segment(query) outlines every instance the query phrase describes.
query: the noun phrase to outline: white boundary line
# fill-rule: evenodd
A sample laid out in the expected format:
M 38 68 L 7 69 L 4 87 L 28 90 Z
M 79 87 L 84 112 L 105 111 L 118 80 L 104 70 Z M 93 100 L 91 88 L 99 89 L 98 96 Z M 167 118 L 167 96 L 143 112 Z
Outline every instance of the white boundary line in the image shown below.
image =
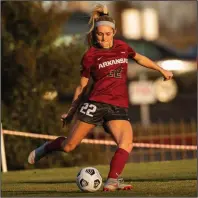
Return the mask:
M 133 143 L 134 148 L 135 147 L 144 148 L 154 148 L 167 149 L 184 150 L 197 150 L 197 145 L 173 145 L 163 144 L 145 143 Z M 6 130 L 2 130 L 3 134 L 12 135 L 28 137 L 44 139 L 53 140 L 60 136 L 56 136 L 40 134 L 25 132 L 14 131 Z M 110 145 L 115 145 L 117 144 L 113 141 L 109 140 L 105 140 L 87 139 L 83 139 L 81 143 L 95 144 Z

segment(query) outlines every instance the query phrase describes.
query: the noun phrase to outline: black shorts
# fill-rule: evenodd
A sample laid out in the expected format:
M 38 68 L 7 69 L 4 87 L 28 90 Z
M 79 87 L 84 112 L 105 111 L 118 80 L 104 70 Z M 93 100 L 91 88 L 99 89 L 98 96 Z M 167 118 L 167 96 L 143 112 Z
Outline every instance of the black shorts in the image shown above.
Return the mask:
M 130 121 L 128 114 L 128 108 L 125 108 L 112 105 L 104 103 L 97 102 L 93 101 L 89 101 L 83 103 L 78 110 L 77 117 L 80 120 L 87 123 L 97 125 L 103 125 L 107 122 L 111 120 L 126 120 Z

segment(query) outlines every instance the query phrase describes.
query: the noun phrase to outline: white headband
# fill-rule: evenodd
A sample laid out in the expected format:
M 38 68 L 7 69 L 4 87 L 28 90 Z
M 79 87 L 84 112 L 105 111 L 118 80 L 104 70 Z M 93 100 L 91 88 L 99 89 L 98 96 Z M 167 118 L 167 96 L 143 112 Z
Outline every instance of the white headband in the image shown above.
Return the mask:
M 101 25 L 106 25 L 112 27 L 114 30 L 115 28 L 115 24 L 113 22 L 107 21 L 99 21 L 95 23 L 95 27 L 97 27 Z

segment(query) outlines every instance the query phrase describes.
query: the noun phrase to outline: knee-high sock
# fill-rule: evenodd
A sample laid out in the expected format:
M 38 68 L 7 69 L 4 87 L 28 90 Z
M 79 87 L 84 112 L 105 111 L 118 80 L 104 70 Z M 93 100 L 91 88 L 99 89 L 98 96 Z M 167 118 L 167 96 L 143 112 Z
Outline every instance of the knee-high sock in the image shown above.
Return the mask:
M 129 153 L 125 150 L 121 148 L 118 148 L 115 153 L 111 161 L 110 166 L 110 172 L 109 170 L 108 178 L 118 178 L 118 177 L 121 173 L 122 172 L 127 161 L 129 156 Z
M 62 151 L 62 147 L 61 146 L 62 142 L 67 138 L 64 137 L 59 137 L 57 138 L 46 145 L 45 148 L 44 148 L 47 153 L 54 151 Z

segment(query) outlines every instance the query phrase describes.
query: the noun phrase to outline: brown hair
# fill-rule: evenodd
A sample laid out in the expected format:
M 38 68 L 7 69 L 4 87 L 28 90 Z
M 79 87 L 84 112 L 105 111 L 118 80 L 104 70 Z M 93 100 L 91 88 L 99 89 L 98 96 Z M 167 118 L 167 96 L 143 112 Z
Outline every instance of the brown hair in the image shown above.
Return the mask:
M 102 21 L 109 21 L 115 24 L 115 20 L 109 16 L 107 7 L 105 5 L 97 4 L 92 12 L 89 22 L 90 25 L 91 23 L 91 27 L 88 33 L 87 34 L 87 39 L 89 47 L 93 46 L 96 42 L 95 35 L 95 22 Z

